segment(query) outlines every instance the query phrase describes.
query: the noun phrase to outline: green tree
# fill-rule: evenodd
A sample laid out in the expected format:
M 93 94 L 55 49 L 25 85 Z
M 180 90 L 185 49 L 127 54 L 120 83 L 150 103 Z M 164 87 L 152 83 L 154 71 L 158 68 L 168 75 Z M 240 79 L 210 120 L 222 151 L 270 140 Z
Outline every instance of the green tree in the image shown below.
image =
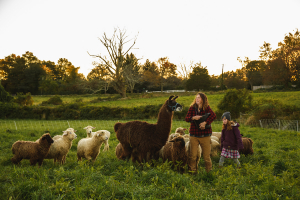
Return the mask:
M 139 63 L 138 64 L 138 60 L 133 53 L 129 54 L 131 55 L 127 54 L 126 56 L 124 64 L 122 71 L 122 73 L 125 78 L 125 80 L 132 94 L 136 83 L 137 83 L 140 81 L 141 77 L 140 71 L 141 67 Z
M 91 72 L 88 74 L 87 78 L 89 82 L 87 85 L 88 90 L 92 91 L 93 93 L 97 93 L 104 89 L 104 91 L 105 95 L 109 87 L 112 80 L 109 72 L 105 64 L 98 63 L 94 62 L 95 68 L 93 68 Z
M 0 102 L 10 102 L 14 99 L 13 98 L 7 91 L 5 91 L 4 87 L 0 84 Z
M 194 68 L 193 66 L 193 71 L 190 73 L 189 78 L 186 83 L 186 90 L 198 90 L 198 92 L 201 88 L 203 90 L 207 90 L 209 89 L 211 85 L 211 81 L 210 77 L 208 73 L 207 67 L 205 67 L 201 66 L 201 63 L 197 63 L 197 65 L 196 63 Z
M 223 98 L 217 106 L 218 110 L 216 112 L 217 116 L 221 116 L 223 112 L 230 111 L 231 115 L 233 119 L 237 119 L 240 115 L 240 113 L 245 113 L 251 110 L 252 108 L 252 100 L 253 98 L 249 90 L 243 89 L 238 90 L 236 89 L 229 89 Z
M 245 88 L 247 87 L 247 83 L 245 79 L 245 71 L 242 69 L 238 69 L 235 71 L 229 71 L 224 73 L 224 85 L 228 88 L 233 88 L 240 89 Z
M 169 61 L 168 57 L 162 57 L 164 58 L 159 58 L 157 62 L 158 64 L 158 70 L 160 78 L 161 93 L 162 91 L 163 93 L 163 87 L 165 83 L 167 78 L 171 76 L 175 76 L 177 75 L 176 70 L 177 70 L 177 66 L 174 64 L 169 62 Z
M 253 90 L 253 86 L 255 86 L 262 85 L 263 81 L 262 76 L 263 71 L 267 68 L 266 67 L 265 61 L 258 61 L 254 60 L 249 62 L 248 62 L 246 66 L 245 65 L 246 76 L 248 80 L 251 87 L 251 90 Z

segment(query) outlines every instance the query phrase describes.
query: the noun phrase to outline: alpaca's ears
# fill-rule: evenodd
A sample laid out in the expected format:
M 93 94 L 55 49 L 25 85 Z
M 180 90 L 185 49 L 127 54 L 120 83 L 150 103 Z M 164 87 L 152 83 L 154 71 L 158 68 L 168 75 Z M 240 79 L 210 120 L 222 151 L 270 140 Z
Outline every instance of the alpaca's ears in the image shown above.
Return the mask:
M 174 96 L 175 95 L 173 95 L 169 97 L 169 101 L 171 101 Z
M 174 97 L 173 101 L 177 99 L 178 97 L 179 96 L 175 96 L 175 99 Z

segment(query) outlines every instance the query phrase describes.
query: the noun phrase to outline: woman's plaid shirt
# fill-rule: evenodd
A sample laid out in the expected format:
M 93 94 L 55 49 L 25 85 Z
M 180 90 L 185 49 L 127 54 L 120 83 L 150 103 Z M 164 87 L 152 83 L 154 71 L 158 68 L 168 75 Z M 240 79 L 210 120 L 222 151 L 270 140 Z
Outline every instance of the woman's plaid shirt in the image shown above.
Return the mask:
M 198 115 L 203 115 L 206 113 L 210 113 L 210 115 L 207 119 L 206 121 L 207 125 L 210 125 L 216 118 L 216 114 L 211 110 L 210 106 L 207 107 L 205 112 L 202 108 L 200 111 L 200 113 L 195 113 L 197 112 L 195 108 L 196 107 L 191 106 L 185 118 L 186 123 L 187 122 L 191 122 L 189 131 L 190 135 L 191 136 L 198 137 L 202 137 L 211 136 L 212 132 L 212 131 L 211 127 L 203 130 L 197 128 L 193 122 L 192 117 Z

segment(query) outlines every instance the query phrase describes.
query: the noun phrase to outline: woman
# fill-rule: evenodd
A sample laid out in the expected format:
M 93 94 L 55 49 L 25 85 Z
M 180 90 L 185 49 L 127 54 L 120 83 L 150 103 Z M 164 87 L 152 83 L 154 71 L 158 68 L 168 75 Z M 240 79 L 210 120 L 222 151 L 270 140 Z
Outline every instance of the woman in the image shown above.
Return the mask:
M 205 168 L 208 173 L 212 168 L 212 164 L 210 156 L 211 148 L 211 137 L 210 137 L 212 133 L 211 124 L 216 118 L 215 113 L 211 109 L 208 102 L 207 96 L 203 93 L 199 92 L 196 96 L 190 107 L 185 119 L 187 122 L 191 122 L 189 131 L 190 135 L 190 152 L 189 159 L 188 163 L 190 171 L 195 172 L 197 171 L 197 165 L 196 161 L 198 145 L 200 144 L 205 162 Z M 200 123 L 198 128 L 195 122 L 203 117 L 204 121 Z M 207 118 L 203 116 L 209 115 Z

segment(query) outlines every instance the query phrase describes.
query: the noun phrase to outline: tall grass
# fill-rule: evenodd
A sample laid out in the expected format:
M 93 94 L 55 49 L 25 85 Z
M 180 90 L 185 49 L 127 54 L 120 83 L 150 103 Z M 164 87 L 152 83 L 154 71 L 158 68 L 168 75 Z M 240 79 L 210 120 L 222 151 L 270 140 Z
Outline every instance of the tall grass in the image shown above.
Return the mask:
M 199 172 L 196 176 L 185 173 L 181 174 L 171 168 L 170 163 L 164 163 L 160 160 L 151 165 L 147 163 L 140 165 L 130 162 L 118 160 L 115 155 L 115 148 L 118 143 L 113 128 L 115 121 L 46 121 L 38 121 L 30 120 L 24 121 L 2 120 L 0 124 L 0 164 L 1 168 L 0 177 L 0 183 L 1 199 L 300 199 L 300 182 L 299 178 L 300 160 L 300 134 L 296 132 L 254 128 L 241 125 L 240 129 L 244 136 L 250 137 L 254 142 L 254 155 L 246 157 L 242 155 L 240 161 L 242 165 L 242 169 L 237 169 L 231 160 L 225 160 L 224 167 L 219 170 L 218 165 L 219 157 L 212 157 L 213 169 L 209 174 L 205 173 L 203 158 L 200 162 Z M 24 160 L 18 165 L 13 165 L 10 160 L 12 156 L 11 145 L 18 140 L 27 140 L 34 141 L 40 137 L 44 132 L 49 130 L 52 136 L 60 134 L 70 126 L 77 130 L 78 139 L 73 140 L 73 145 L 67 157 L 64 165 L 53 164 L 52 160 L 44 160 L 42 167 L 31 167 L 28 160 Z M 95 164 L 85 161 L 77 162 L 76 153 L 78 140 L 86 136 L 84 127 L 91 124 L 99 129 L 105 129 L 111 131 L 111 137 L 109 141 L 110 147 L 109 152 L 103 152 L 103 145 Z M 183 121 L 173 121 L 172 132 L 179 126 L 187 128 L 189 124 Z M 213 124 L 213 131 L 221 131 L 221 123 L 216 120 Z M 145 120 L 152 123 L 156 120 Z

